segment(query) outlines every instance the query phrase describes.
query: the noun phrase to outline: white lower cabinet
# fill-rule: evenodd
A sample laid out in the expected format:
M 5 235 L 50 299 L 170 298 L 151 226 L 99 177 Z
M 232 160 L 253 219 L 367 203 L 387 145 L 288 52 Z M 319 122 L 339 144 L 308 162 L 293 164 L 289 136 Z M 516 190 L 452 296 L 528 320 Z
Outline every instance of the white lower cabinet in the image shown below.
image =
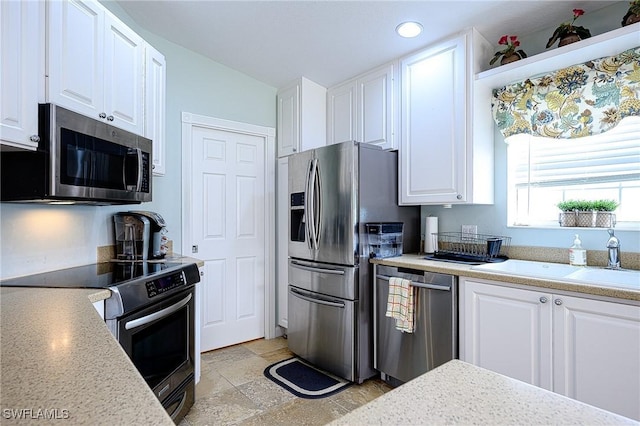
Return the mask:
M 471 363 L 627 417 L 640 420 L 640 311 L 640 306 L 591 299 L 542 291 L 509 287 L 498 282 L 461 278 L 460 323 L 461 332 L 460 359 Z

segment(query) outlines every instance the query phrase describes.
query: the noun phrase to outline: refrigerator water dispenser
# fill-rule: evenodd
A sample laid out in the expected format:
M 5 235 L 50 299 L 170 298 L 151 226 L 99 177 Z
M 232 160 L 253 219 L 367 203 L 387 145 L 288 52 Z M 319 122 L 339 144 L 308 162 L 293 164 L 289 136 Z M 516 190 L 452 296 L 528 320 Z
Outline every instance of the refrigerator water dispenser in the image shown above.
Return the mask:
M 403 236 L 403 222 L 390 222 L 388 223 L 366 223 L 365 227 L 368 238 L 368 243 L 365 249 L 365 256 L 372 258 L 384 258 L 398 256 L 402 256 Z

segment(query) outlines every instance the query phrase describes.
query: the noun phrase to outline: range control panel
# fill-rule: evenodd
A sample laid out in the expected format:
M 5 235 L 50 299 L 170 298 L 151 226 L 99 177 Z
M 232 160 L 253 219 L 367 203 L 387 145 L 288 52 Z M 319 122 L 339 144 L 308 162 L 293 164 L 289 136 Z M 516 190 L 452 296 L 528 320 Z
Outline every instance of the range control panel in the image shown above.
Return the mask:
M 178 287 L 185 285 L 185 277 L 183 271 L 179 271 L 169 275 L 155 279 L 146 283 L 147 294 L 150 299 L 151 298 L 158 295 Z

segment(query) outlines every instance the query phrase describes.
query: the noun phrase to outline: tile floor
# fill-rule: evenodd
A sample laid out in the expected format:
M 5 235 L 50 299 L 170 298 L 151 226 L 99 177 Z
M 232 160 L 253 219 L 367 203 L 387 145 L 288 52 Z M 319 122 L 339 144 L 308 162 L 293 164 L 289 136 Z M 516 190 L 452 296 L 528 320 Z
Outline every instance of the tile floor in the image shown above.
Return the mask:
M 223 425 L 323 425 L 378 397 L 392 388 L 376 377 L 366 381 L 361 385 L 353 385 L 334 395 L 320 399 L 304 399 L 295 396 L 264 377 L 263 372 L 266 367 L 276 362 L 295 356 L 288 350 L 286 338 L 267 340 L 261 339 L 202 354 L 201 379 L 196 388 L 196 402 L 179 426 Z

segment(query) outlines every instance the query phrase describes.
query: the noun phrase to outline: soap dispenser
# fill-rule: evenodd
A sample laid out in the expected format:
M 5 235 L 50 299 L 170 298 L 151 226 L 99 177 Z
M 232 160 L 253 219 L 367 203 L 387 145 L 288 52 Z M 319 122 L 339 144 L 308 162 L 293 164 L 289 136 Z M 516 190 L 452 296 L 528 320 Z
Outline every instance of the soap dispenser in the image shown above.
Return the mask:
M 586 266 L 587 262 L 586 261 L 586 251 L 581 245 L 581 241 L 578 234 L 575 234 L 575 237 L 573 243 L 569 250 L 569 261 L 570 265 L 575 266 Z

